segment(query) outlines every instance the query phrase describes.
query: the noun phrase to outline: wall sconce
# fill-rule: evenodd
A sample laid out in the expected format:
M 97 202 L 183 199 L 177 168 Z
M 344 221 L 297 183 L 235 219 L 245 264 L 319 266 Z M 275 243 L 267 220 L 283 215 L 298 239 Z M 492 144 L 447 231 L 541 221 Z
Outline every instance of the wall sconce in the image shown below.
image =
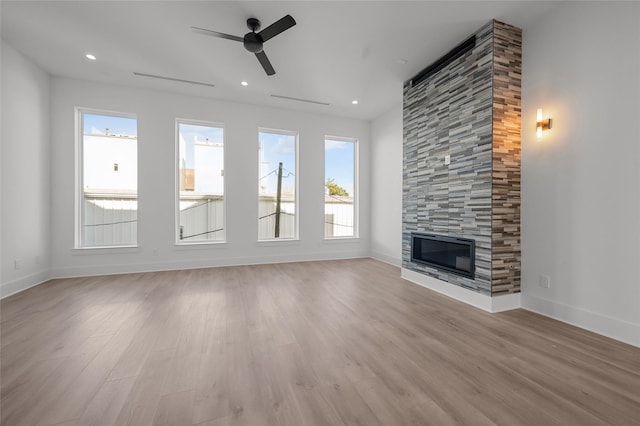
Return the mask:
M 548 118 L 543 120 L 542 117 L 542 109 L 537 109 L 537 114 L 536 131 L 537 137 L 539 140 L 542 136 L 542 134 L 543 130 L 547 130 L 552 128 L 552 122 L 551 118 Z

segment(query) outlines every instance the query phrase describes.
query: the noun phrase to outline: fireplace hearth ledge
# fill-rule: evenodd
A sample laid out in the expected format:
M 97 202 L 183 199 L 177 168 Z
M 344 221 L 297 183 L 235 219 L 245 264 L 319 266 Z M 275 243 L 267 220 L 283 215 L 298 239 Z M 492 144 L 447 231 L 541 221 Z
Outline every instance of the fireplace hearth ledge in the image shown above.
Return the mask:
M 406 280 L 444 295 L 463 302 L 491 313 L 494 313 L 516 309 L 521 307 L 521 293 L 516 293 L 492 297 L 478 293 L 420 273 L 405 268 L 401 268 L 401 277 Z

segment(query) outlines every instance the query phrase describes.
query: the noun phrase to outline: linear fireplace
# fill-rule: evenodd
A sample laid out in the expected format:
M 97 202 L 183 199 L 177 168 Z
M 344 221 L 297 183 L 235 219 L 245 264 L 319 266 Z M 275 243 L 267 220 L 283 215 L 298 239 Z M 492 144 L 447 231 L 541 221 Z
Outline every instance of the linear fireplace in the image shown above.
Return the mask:
M 443 236 L 419 233 L 411 233 L 411 261 L 474 279 L 475 269 L 475 240 Z

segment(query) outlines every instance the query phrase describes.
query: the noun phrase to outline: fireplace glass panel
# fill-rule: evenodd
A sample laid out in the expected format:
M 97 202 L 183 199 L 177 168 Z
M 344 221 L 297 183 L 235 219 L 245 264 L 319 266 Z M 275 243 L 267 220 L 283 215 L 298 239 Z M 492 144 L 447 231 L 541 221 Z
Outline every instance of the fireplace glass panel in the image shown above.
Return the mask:
M 433 235 L 413 233 L 412 236 L 412 249 L 411 258 L 412 262 L 422 263 L 439 269 L 473 278 L 474 272 L 475 245 L 474 240 Z

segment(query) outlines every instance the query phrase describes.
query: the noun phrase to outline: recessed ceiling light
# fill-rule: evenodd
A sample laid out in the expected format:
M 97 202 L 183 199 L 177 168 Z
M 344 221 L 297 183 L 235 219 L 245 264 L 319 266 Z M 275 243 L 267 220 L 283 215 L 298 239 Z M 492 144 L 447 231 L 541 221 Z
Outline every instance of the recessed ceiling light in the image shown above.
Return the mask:
M 97 60 L 96 56 L 90 53 L 89 53 L 85 55 L 86 58 L 92 61 L 93 61 Z
M 403 58 L 400 58 L 396 60 L 396 63 L 400 64 L 404 64 L 403 65 L 408 63 L 408 60 Z
M 241 84 L 243 86 L 248 86 L 248 82 L 244 81 L 242 81 Z
M 358 100 L 353 100 L 352 103 L 353 105 L 357 105 L 359 103 Z

